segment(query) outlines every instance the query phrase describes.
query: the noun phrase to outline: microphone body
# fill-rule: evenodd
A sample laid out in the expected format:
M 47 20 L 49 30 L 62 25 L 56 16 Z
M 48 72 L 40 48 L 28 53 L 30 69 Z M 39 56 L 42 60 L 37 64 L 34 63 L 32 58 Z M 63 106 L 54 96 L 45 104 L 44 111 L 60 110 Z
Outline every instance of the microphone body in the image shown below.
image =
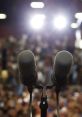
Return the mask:
M 22 51 L 22 52 L 18 54 L 18 65 L 20 76 L 20 78 L 23 84 L 24 85 L 28 87 L 28 89 L 32 89 L 36 84 L 37 76 L 36 69 L 36 65 L 34 55 L 30 50 L 26 50 Z
M 69 75 L 73 61 L 73 57 L 71 53 L 67 51 L 63 50 L 63 51 L 58 52 L 56 56 L 54 61 L 53 70 L 52 81 L 54 85 L 55 85 L 57 90 L 59 90 L 65 86 L 67 82 L 67 79 Z

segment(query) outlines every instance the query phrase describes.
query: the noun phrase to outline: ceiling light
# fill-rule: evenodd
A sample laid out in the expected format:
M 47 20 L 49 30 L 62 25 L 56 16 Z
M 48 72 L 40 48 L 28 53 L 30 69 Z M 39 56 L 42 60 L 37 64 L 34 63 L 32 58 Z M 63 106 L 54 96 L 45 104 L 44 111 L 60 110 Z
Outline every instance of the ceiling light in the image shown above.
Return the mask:
M 76 18 L 82 21 L 82 12 L 78 13 L 76 13 L 75 15 L 75 19 Z
M 44 3 L 42 2 L 31 2 L 30 6 L 33 8 L 43 8 L 44 7 Z
M 74 29 L 78 28 L 78 24 L 76 23 L 72 23 L 71 26 L 71 28 L 75 28 Z
M 7 17 L 7 15 L 3 13 L 0 13 L 0 19 L 6 19 Z

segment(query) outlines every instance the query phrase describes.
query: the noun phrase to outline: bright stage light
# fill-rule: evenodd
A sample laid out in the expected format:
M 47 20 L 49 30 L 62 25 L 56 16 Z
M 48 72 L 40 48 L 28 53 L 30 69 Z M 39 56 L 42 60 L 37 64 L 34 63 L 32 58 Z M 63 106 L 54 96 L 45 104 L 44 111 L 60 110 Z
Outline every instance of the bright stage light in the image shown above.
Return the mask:
M 3 13 L 0 13 L 0 19 L 6 19 L 7 17 L 7 15 Z
M 79 45 L 80 49 L 82 49 L 82 41 L 81 39 Z
M 75 47 L 78 48 L 82 49 L 82 44 L 81 31 L 80 30 L 76 30 L 76 38 L 75 43 Z
M 31 18 L 30 23 L 31 27 L 36 30 L 42 29 L 43 25 L 44 27 L 45 15 L 43 14 L 37 14 L 35 15 Z
M 78 24 L 76 23 L 72 23 L 71 26 L 71 28 L 75 28 L 74 29 L 78 28 Z
M 61 15 L 57 15 L 59 16 L 55 16 L 53 23 L 54 23 L 54 27 L 58 29 L 58 30 L 62 30 L 62 29 L 66 28 L 67 24 L 67 20 L 65 16 Z
M 75 15 L 75 19 L 76 18 L 82 21 L 82 12 L 78 13 L 76 13 Z
M 33 8 L 43 8 L 44 7 L 44 3 L 42 2 L 31 2 L 30 6 Z
M 77 30 L 75 34 L 76 35 L 76 39 L 81 39 L 81 31 L 79 30 Z
M 76 39 L 75 43 L 75 47 L 78 48 L 82 49 L 82 39 Z

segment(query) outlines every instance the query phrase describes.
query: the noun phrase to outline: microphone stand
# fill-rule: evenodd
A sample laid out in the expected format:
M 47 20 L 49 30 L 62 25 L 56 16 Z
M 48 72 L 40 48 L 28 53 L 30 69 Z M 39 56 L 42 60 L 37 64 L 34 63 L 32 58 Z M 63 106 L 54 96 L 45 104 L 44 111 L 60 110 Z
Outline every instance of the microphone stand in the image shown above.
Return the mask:
M 43 87 L 43 88 L 40 86 L 39 86 L 36 88 L 42 89 L 42 93 L 40 105 L 39 104 L 41 111 L 41 117 L 47 117 L 47 111 L 48 107 L 47 96 L 45 92 L 46 92 L 46 88 L 50 89 L 54 87 L 53 86 Z M 30 94 L 29 108 L 29 117 L 32 117 L 32 97 L 33 87 L 29 87 L 31 88 L 28 88 L 28 90 Z M 59 91 L 60 93 L 58 85 L 55 90 L 56 90 L 56 94 L 57 104 L 57 113 L 58 117 L 60 117 L 59 110 Z
M 43 87 L 43 90 L 41 100 L 40 106 L 41 112 L 41 117 L 47 117 L 47 110 L 48 106 L 47 99 L 47 95 L 45 95 L 43 94 L 45 89 Z

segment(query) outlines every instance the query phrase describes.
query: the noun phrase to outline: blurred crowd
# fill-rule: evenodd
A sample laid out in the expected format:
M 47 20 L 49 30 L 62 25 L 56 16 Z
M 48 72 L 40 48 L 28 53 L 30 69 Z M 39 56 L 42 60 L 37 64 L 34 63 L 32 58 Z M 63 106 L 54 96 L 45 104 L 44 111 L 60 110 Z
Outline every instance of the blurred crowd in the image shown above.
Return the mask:
M 30 50 L 34 53 L 37 67 L 38 82 L 43 86 L 46 86 L 51 84 L 50 79 L 53 69 L 54 58 L 57 52 L 61 50 L 66 50 L 70 51 L 73 55 L 74 60 L 73 65 L 71 69 L 70 76 L 69 76 L 67 88 L 62 92 L 61 92 L 59 100 L 60 116 L 61 117 L 81 117 L 82 115 L 82 111 L 81 107 L 82 101 L 82 87 L 81 89 L 82 81 L 82 54 L 81 50 L 71 46 L 69 45 L 67 40 L 63 40 L 45 39 L 40 37 L 40 35 L 39 34 L 35 40 L 32 36 L 30 39 L 27 35 L 23 35 L 20 39 L 18 37 L 18 39 L 12 36 L 11 36 L 8 38 L 1 38 L 0 41 L 0 117 L 29 117 L 29 93 L 26 87 L 23 86 L 20 81 L 17 62 L 17 56 L 20 51 L 28 49 Z M 56 96 L 54 89 L 49 89 L 45 92 L 47 93 L 48 107 L 47 114 L 48 112 L 47 117 L 56 117 L 57 115 Z M 39 89 L 34 89 L 33 93 L 33 97 L 32 106 L 33 117 L 40 117 L 41 110 L 40 109 L 40 102 L 42 93 L 39 93 L 43 91 Z

